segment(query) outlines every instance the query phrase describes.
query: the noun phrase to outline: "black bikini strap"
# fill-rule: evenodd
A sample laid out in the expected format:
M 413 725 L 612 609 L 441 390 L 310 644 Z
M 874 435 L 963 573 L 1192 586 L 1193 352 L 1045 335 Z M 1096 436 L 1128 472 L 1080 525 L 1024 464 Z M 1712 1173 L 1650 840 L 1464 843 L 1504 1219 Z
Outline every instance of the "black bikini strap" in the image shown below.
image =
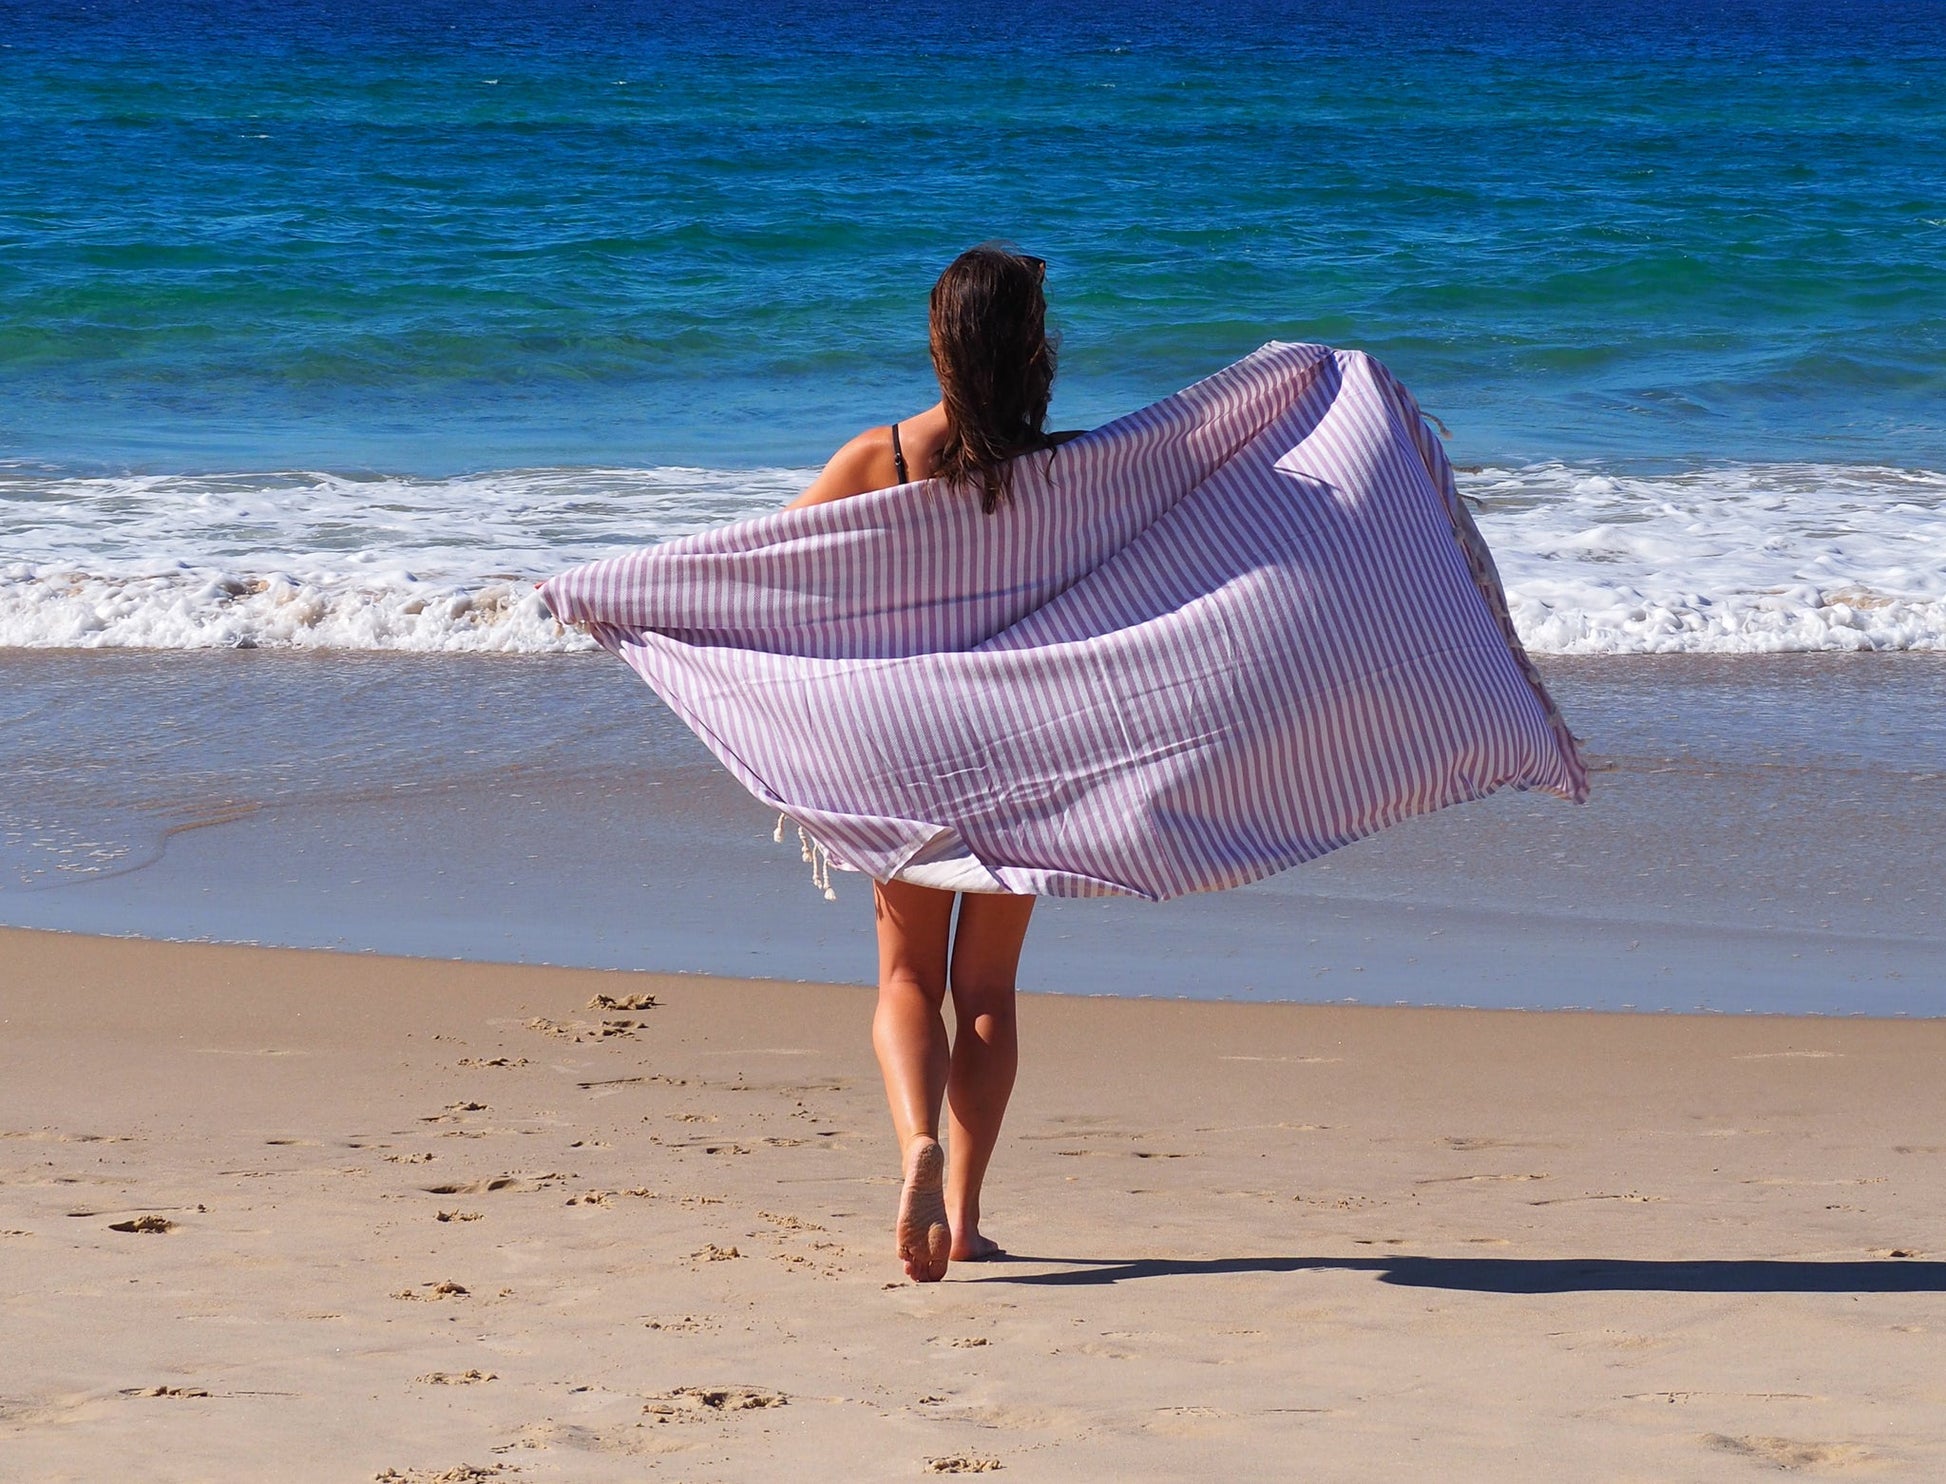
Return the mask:
M 898 423 L 896 422 L 890 427 L 892 448 L 897 475 L 902 484 L 910 482 L 908 469 L 902 450 Z

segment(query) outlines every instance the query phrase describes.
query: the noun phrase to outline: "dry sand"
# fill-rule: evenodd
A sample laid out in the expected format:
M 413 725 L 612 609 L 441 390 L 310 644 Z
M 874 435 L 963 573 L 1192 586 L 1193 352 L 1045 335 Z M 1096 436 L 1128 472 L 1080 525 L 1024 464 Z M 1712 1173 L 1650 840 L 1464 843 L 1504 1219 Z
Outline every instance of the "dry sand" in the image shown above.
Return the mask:
M 900 1479 L 998 1469 L 1009 1479 L 1672 1480 L 1813 1476 L 1946 1478 L 1946 1022 L 1619 1016 L 1034 998 L 1023 1001 L 1024 1075 L 988 1193 L 989 1229 L 1019 1256 L 907 1285 L 889 1250 L 896 1164 L 866 1039 L 867 990 L 131 942 L 0 931 L 1 1476 L 8 1480 Z

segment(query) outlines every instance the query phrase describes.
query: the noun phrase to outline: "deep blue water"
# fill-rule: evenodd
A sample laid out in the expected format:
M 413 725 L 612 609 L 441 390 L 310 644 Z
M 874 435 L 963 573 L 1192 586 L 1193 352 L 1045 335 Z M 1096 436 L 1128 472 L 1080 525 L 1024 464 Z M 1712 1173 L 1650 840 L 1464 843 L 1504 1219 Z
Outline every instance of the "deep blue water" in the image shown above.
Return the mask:
M 1845 461 L 1946 467 L 1946 3 L 1588 4 L 1399 0 L 1364 5 L 690 4 L 0 3 L 0 457 L 77 469 L 377 469 L 412 473 L 583 464 L 739 466 L 813 462 L 853 429 L 929 402 L 922 304 L 933 275 L 963 245 L 999 236 L 1045 256 L 1065 353 L 1056 420 L 1085 425 L 1167 392 L 1275 336 L 1363 346 L 1383 356 L 1453 428 L 1461 461 Z

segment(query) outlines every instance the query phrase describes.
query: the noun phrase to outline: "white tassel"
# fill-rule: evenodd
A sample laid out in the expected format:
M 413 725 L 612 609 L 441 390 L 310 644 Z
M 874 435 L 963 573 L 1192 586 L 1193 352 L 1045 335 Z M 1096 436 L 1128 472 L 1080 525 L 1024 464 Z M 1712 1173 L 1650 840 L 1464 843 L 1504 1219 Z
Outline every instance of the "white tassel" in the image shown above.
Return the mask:
M 830 861 L 829 852 L 813 841 L 812 847 L 813 887 L 821 891 L 825 900 L 834 902 L 838 899 L 830 883 Z
M 813 889 L 820 890 L 826 902 L 835 902 L 839 899 L 831 884 L 829 852 L 811 838 L 803 826 L 798 826 L 797 833 L 801 860 L 811 867 Z M 780 813 L 772 837 L 774 842 L 783 844 L 788 816 Z

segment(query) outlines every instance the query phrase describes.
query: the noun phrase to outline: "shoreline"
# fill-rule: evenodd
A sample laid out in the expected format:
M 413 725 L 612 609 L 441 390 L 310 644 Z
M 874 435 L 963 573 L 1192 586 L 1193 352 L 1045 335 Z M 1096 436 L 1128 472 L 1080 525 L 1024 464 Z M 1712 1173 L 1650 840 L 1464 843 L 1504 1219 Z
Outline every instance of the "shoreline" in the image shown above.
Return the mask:
M 1738 1478 L 1763 1465 L 1933 1478 L 1946 1464 L 1946 1399 L 1929 1361 L 1946 1329 L 1946 1254 L 1936 1249 L 1946 1110 L 1935 1092 L 1946 1022 L 1460 1010 L 1025 996 L 1022 1076 L 989 1184 L 988 1220 L 1015 1257 L 954 1267 L 941 1286 L 905 1284 L 889 1248 L 897 1165 L 868 1044 L 870 990 L 0 931 L 0 1243 L 16 1276 L 5 1310 L 22 1362 L 0 1398 L 0 1471 L 33 1478 L 234 1477 L 273 1453 L 293 1481 L 500 1468 L 509 1479 L 774 1478 L 794 1468 L 889 1480 L 998 1464 L 1011 1479 L 1280 1478 L 1297 1450 L 1319 1480 L 1605 1478 L 1624 1457 L 1645 1477 Z
M 1279 1008 L 1334 1009 L 1381 1012 L 1419 1011 L 1512 1016 L 1608 1016 L 1706 1020 L 1912 1023 L 1946 1022 L 1946 1003 L 1934 1011 L 1720 1008 L 1702 1005 L 1687 1008 L 1574 1004 L 1487 1004 L 1398 1001 L 1377 1003 L 1350 998 L 1284 999 L 1099 990 L 1075 991 L 1021 984 L 1016 992 L 1024 999 L 1151 1004 L 1199 1004 Z M 19 935 L 75 940 L 85 943 L 145 945 L 158 948 L 258 951 L 279 954 L 314 954 L 366 963 L 379 962 L 432 968 L 497 970 L 618 976 L 622 979 L 697 984 L 727 983 L 785 990 L 835 988 L 871 992 L 862 978 L 855 982 L 754 974 L 736 977 L 707 970 L 612 967 L 523 959 L 384 952 L 370 947 L 321 946 L 198 937 L 169 937 L 135 932 L 111 933 L 72 928 L 20 927 L 0 923 L 0 945 Z M 1916 940 L 1914 946 L 1930 953 L 1932 944 Z
M 838 875 L 836 905 L 814 892 L 795 851 L 772 843 L 774 821 L 622 665 L 587 658 L 82 653 L 0 656 L 10 706 L 0 733 L 0 769 L 19 782 L 0 796 L 0 925 L 104 933 L 812 981 L 852 980 L 876 961 L 863 879 Z M 1540 661 L 1543 673 L 1598 769 L 1587 806 L 1509 792 L 1420 818 L 1252 886 L 1158 905 L 1118 900 L 1043 900 L 1022 967 L 1027 990 L 1229 999 L 1935 1016 L 1945 1012 L 1946 880 L 1927 868 L 1946 829 L 1946 659 L 1902 656 Z

